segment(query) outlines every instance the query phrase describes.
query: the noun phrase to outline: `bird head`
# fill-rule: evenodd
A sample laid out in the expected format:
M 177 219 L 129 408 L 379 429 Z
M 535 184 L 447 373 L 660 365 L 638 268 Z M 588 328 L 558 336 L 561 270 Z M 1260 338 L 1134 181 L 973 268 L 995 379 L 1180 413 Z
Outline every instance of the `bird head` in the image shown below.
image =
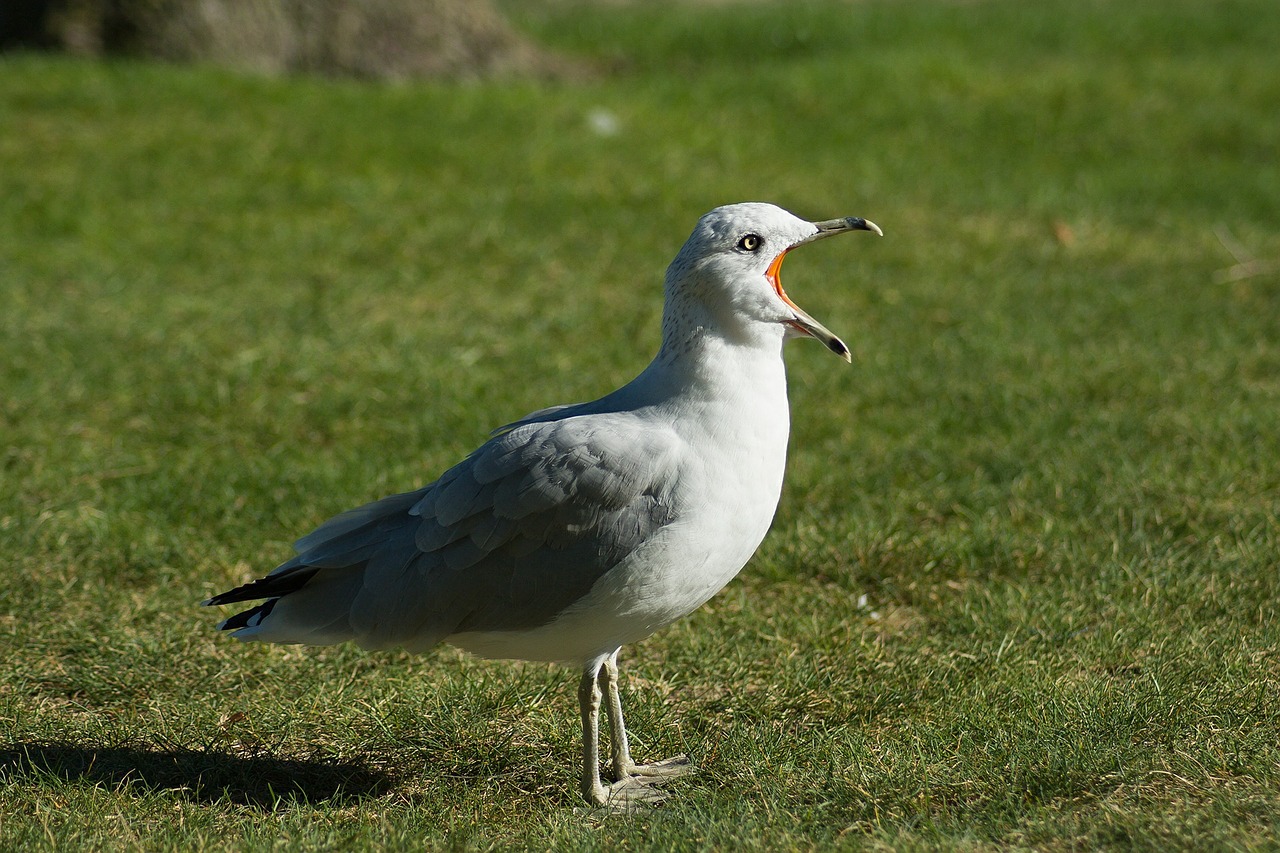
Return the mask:
M 846 344 L 792 301 L 782 287 L 779 270 L 786 255 L 794 248 L 832 235 L 860 230 L 883 234 L 875 224 L 856 216 L 811 223 L 773 205 L 764 203 L 742 203 L 718 207 L 703 216 L 667 271 L 667 300 L 687 309 L 695 305 L 705 323 L 714 325 L 719 333 L 731 337 L 758 337 L 751 332 L 782 331 L 784 337 L 808 336 L 816 339 L 847 361 L 852 357 Z

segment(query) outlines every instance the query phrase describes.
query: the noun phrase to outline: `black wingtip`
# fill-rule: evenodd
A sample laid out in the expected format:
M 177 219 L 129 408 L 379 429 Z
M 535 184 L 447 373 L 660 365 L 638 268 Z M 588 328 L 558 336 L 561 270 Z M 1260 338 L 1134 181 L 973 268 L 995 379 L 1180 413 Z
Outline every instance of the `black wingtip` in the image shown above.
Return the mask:
M 214 606 L 270 598 L 278 598 L 296 591 L 301 588 L 319 571 L 318 567 L 301 565 L 289 566 L 287 570 L 278 570 L 263 578 L 247 583 L 228 591 L 221 593 L 201 602 L 202 606 Z
M 273 598 L 260 605 L 232 616 L 217 625 L 220 631 L 232 631 L 260 625 L 272 611 L 279 599 Z

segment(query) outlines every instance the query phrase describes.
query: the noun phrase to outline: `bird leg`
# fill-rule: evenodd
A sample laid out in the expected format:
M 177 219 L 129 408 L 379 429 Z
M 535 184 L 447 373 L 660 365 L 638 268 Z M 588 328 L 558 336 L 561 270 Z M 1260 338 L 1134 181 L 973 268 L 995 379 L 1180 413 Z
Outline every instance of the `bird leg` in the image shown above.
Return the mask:
M 668 796 L 656 788 L 670 778 L 694 770 L 685 754 L 650 765 L 637 765 L 631 760 L 622 714 L 615 649 L 614 654 L 591 661 L 585 668 L 578 689 L 583 728 L 583 759 L 581 787 L 584 798 L 590 803 L 612 811 L 625 812 L 641 806 L 657 803 Z M 612 734 L 611 755 L 615 781 L 607 787 L 602 783 L 599 768 L 599 714 L 601 702 L 607 694 L 606 710 Z
M 618 681 L 617 650 L 603 661 L 601 673 L 606 683 L 607 711 L 611 732 L 611 751 L 614 777 L 618 784 L 624 783 L 628 778 L 641 777 L 646 785 L 659 784 L 661 780 L 691 772 L 695 769 L 685 753 L 652 764 L 638 765 L 631 758 L 624 721 Z
M 599 709 L 602 696 L 598 683 L 598 675 L 602 661 L 596 660 L 589 663 L 585 669 L 579 687 L 579 698 L 583 729 L 583 761 L 581 781 L 581 788 L 584 798 L 593 805 L 602 806 L 607 803 L 609 791 L 602 784 L 599 771 Z
M 618 781 L 607 787 L 602 783 L 599 770 L 599 713 L 602 697 L 601 683 L 609 684 L 608 676 L 602 669 L 605 657 L 592 662 L 585 668 L 579 687 L 579 696 L 583 727 L 583 762 L 581 784 L 583 796 L 588 802 L 609 812 L 627 812 L 647 804 L 657 803 L 666 795 L 650 786 L 657 780 L 626 774 L 618 774 Z M 624 733 L 621 748 L 616 737 L 612 743 L 615 767 L 626 750 Z M 617 701 L 615 679 L 608 712 L 612 722 Z
M 622 721 L 622 698 L 618 691 L 618 652 L 615 648 L 613 653 L 589 662 L 582 672 L 582 679 L 577 687 L 577 696 L 582 712 L 582 796 L 590 803 L 613 812 L 625 812 L 666 799 L 667 795 L 656 788 L 674 776 L 685 774 L 694 768 L 685 755 L 647 765 L 639 765 L 631 760 L 631 749 L 627 742 L 627 730 Z M 600 780 L 600 702 L 605 698 L 612 738 L 609 747 L 613 760 L 613 784 L 606 786 Z

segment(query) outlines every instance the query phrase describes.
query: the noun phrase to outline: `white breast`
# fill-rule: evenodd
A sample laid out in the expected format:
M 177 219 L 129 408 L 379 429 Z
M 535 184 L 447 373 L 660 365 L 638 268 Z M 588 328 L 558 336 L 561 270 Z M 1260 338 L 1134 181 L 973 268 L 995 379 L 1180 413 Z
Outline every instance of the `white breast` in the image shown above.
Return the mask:
M 779 500 L 784 472 L 789 424 L 784 372 L 776 353 L 771 360 L 762 360 L 753 382 L 736 382 L 707 397 L 671 401 L 669 406 L 656 407 L 653 416 L 676 426 L 687 443 L 675 499 L 679 509 L 675 519 L 598 581 L 590 592 L 550 623 L 530 631 L 454 634 L 449 642 L 481 656 L 573 661 L 588 659 L 646 637 L 698 608 L 729 582 L 749 560 L 768 531 Z

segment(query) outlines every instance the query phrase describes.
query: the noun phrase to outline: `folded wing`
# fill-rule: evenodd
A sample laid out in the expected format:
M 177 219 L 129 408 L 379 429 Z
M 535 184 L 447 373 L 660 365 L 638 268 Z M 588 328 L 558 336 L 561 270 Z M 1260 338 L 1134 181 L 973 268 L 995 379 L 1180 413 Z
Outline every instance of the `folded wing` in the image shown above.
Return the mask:
M 367 647 L 427 648 L 457 632 L 522 630 L 542 626 L 587 594 L 596 581 L 675 517 L 682 441 L 670 430 L 628 413 L 566 416 L 564 412 L 547 412 L 545 422 L 523 422 L 496 436 L 425 489 L 389 497 L 338 515 L 295 544 L 298 554 L 265 577 L 210 599 L 206 604 L 225 604 L 267 598 L 263 604 L 225 620 L 220 627 L 243 639 L 321 644 L 354 640 Z

